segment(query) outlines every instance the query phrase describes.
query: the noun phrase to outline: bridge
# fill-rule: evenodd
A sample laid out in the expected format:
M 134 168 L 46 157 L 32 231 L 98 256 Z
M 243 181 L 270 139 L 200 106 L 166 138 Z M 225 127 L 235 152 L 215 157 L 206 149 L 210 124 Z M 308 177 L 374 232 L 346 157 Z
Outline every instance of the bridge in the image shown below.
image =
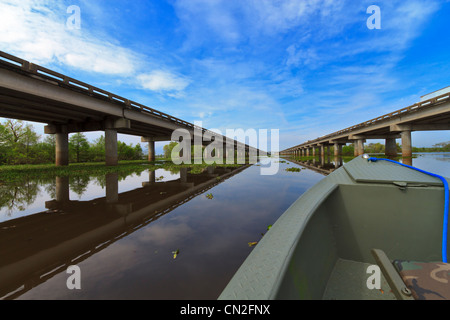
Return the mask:
M 246 144 L 200 127 L 157 110 L 138 103 L 43 67 L 4 52 L 0 51 L 0 117 L 43 123 L 47 124 L 44 129 L 46 134 L 56 134 L 56 166 L 67 166 L 69 161 L 68 134 L 77 132 L 100 131 L 105 131 L 105 164 L 113 166 L 118 164 L 117 139 L 117 133 L 140 136 L 142 142 L 148 142 L 148 161 L 155 161 L 155 141 L 171 141 L 173 132 L 178 129 L 184 129 L 188 131 L 192 142 L 198 136 L 204 146 L 215 141 L 223 141 L 224 146 L 223 150 L 229 151 L 244 150 L 247 154 L 251 152 L 256 153 L 260 150 Z M 205 135 L 210 139 L 209 143 L 204 139 Z
M 330 147 L 334 146 L 334 156 L 342 156 L 342 146 L 348 143 L 354 143 L 354 155 L 358 156 L 364 153 L 364 143 L 369 139 L 385 139 L 385 156 L 397 156 L 397 152 L 396 139 L 401 139 L 402 157 L 406 159 L 412 157 L 412 143 L 411 132 L 417 131 L 440 130 L 450 130 L 450 87 L 446 88 L 422 97 L 421 101 L 412 105 L 350 127 L 300 144 L 281 151 L 280 154 L 298 157 L 303 156 L 317 155 L 324 156 L 326 147 L 328 155 L 330 155 Z

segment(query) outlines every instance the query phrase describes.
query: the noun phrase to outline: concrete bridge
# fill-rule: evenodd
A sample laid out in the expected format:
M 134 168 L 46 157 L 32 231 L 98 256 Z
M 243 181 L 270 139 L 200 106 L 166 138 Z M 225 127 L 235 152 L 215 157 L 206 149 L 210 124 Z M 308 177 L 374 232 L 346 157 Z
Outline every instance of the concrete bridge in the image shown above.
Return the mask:
M 206 133 L 214 141 L 218 138 L 222 139 L 228 150 L 234 147 L 234 151 L 243 149 L 247 153 L 253 152 L 257 153 L 256 149 L 236 140 L 228 138 L 167 114 L 122 97 L 48 69 L 29 62 L 4 52 L 0 51 L 0 117 L 43 123 L 47 124 L 45 128 L 45 134 L 56 134 L 56 166 L 69 165 L 68 137 L 70 133 L 94 131 L 105 131 L 106 165 L 118 165 L 117 138 L 118 133 L 141 136 L 141 142 L 148 142 L 148 155 L 149 161 L 155 161 L 155 141 L 171 141 L 173 131 L 177 129 L 186 129 L 189 133 L 193 142 L 195 136 L 204 137 Z
M 401 139 L 402 153 L 402 157 L 409 158 L 412 156 L 412 145 L 411 132 L 418 131 L 450 130 L 450 87 L 446 88 L 422 97 L 421 101 L 413 105 L 401 109 L 347 128 L 292 147 L 284 150 L 280 152 L 281 155 L 302 156 L 312 156 L 330 154 L 330 147 L 334 146 L 334 156 L 340 156 L 342 153 L 342 146 L 348 143 L 354 143 L 354 155 L 358 156 L 364 153 L 364 143 L 370 139 L 385 139 L 385 152 L 386 156 L 397 156 L 397 152 L 396 139 Z

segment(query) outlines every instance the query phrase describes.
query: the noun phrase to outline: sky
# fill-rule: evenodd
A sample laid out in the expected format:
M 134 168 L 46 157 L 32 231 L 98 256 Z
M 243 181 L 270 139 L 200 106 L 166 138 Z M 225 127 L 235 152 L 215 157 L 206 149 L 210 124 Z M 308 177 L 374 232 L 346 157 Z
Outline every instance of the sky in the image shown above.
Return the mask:
M 450 43 L 448 34 L 450 29 L 450 0 L 397 0 L 375 1 L 333 0 L 140 0 L 129 1 L 109 0 L 0 0 L 0 50 L 30 61 L 190 122 L 201 121 L 204 128 L 219 130 L 224 134 L 226 129 L 279 130 L 281 150 L 411 105 L 419 101 L 422 95 L 450 86 Z M 424 147 L 450 140 L 449 131 L 413 132 L 413 146 Z M 140 137 L 119 135 L 119 140 L 135 144 L 140 142 Z M 37 132 L 43 135 L 43 124 L 32 123 Z M 372 16 L 375 12 L 367 9 L 373 5 L 379 8 L 379 16 Z M 162 153 L 163 143 L 157 143 L 157 153 Z M 87 133 L 90 140 L 102 133 Z M 379 23 L 378 28 L 369 27 L 370 23 Z

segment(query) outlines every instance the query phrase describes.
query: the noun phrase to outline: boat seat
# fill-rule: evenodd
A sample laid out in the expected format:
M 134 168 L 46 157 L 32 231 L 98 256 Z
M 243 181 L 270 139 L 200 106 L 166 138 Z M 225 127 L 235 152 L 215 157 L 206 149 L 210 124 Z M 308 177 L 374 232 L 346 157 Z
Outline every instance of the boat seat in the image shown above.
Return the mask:
M 373 249 L 372 253 L 390 286 L 395 296 L 400 299 L 433 300 L 450 300 L 450 264 L 441 262 L 425 262 L 415 261 L 397 260 L 391 261 L 382 250 L 377 249 Z

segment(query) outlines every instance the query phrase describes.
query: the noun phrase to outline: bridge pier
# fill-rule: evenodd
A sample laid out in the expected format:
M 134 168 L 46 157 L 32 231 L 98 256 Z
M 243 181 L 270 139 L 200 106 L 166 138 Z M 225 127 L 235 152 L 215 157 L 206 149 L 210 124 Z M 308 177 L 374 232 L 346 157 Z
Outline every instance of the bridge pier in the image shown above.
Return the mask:
M 385 155 L 389 157 L 389 156 L 393 157 L 397 156 L 397 150 L 396 139 L 394 138 L 386 138 L 385 141 Z
M 106 166 L 116 166 L 118 163 L 118 156 L 117 135 L 117 131 L 113 129 L 105 129 L 105 160 Z
M 69 153 L 68 134 L 67 130 L 61 130 L 61 131 L 55 134 L 55 162 L 56 166 L 67 166 L 69 163 Z
M 408 130 L 406 131 L 401 132 L 402 146 L 402 157 L 412 157 L 412 150 L 411 135 L 411 131 Z
M 153 141 L 149 141 L 148 144 L 148 161 L 152 162 L 155 161 L 156 157 L 155 156 L 155 142 Z
M 334 145 L 334 156 L 337 157 L 342 156 L 342 144 L 335 142 Z
M 364 144 L 365 140 L 363 139 L 356 139 L 354 143 L 354 156 L 356 157 L 361 155 L 364 154 Z

